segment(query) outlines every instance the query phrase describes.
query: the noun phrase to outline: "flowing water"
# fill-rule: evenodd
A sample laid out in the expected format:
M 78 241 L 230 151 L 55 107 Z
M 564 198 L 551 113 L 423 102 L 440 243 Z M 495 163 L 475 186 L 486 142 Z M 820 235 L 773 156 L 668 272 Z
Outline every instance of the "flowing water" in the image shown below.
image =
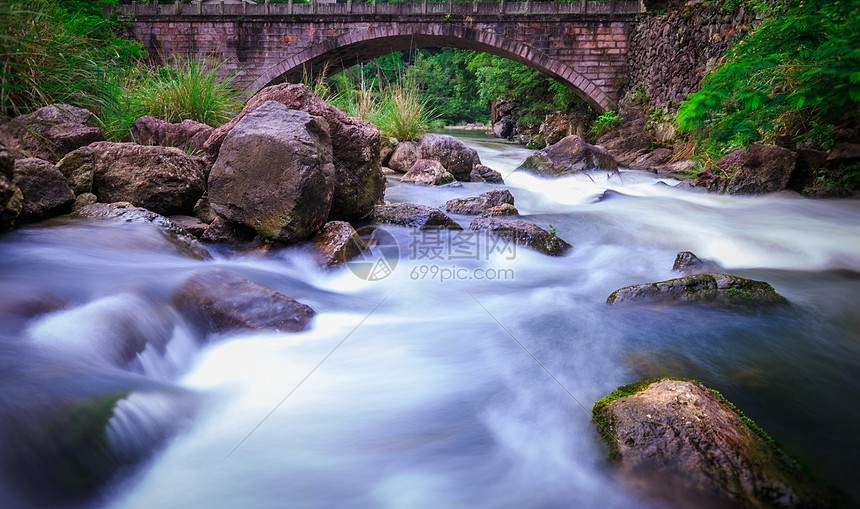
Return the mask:
M 304 248 L 285 248 L 265 256 L 226 253 L 206 262 L 175 255 L 159 232 L 149 227 L 81 221 L 55 221 L 23 228 L 0 237 L 0 304 L 64 299 L 66 307 L 38 316 L 23 304 L 0 316 L 0 427 L 3 507 L 67 503 L 44 495 L 52 479 L 39 482 L 43 469 L 31 446 L 17 439 L 56 403 L 119 393 L 123 396 L 107 426 L 107 447 L 130 463 L 92 498 L 75 501 L 85 507 L 138 508 L 163 507 L 366 507 L 397 508 L 648 507 L 615 482 L 590 417 L 592 403 L 623 383 L 668 374 L 698 379 L 723 393 L 820 477 L 858 495 L 854 476 L 860 469 L 860 392 L 860 201 L 815 201 L 782 194 L 759 197 L 720 196 L 682 191 L 650 174 L 630 171 L 544 180 L 512 171 L 530 151 L 481 136 L 460 135 L 478 150 L 485 164 L 502 172 L 524 219 L 555 231 L 575 247 L 564 257 L 551 258 L 523 248 L 492 249 L 485 241 L 480 257 L 421 251 L 414 243 L 431 241 L 403 228 L 385 227 L 398 241 L 402 255 L 388 278 L 365 281 L 347 269 L 319 270 Z M 171 292 L 190 272 L 223 268 L 311 305 L 318 313 L 309 330 L 299 334 L 243 333 L 214 338 L 202 346 L 168 303 Z M 620 286 L 669 279 L 675 254 L 686 249 L 711 260 L 730 273 L 768 281 L 793 304 L 787 309 L 745 312 L 697 307 L 610 307 L 605 298 Z M 494 188 L 489 184 L 467 183 L 459 187 L 425 188 L 390 180 L 385 199 L 441 206 L 452 197 L 474 195 Z M 130 360 L 123 347 L 126 337 L 145 340 L 147 350 Z M 471 217 L 453 216 L 466 227 Z

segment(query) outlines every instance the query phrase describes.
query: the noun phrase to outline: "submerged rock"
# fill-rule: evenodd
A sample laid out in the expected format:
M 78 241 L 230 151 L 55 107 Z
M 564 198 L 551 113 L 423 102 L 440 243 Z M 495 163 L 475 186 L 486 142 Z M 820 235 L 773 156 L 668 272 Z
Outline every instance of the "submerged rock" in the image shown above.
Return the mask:
M 505 204 L 512 206 L 514 205 L 514 196 L 506 189 L 498 189 L 475 196 L 463 198 L 456 198 L 446 202 L 446 209 L 448 213 L 480 215 L 492 208 Z
M 537 175 L 547 177 L 557 177 L 595 170 L 602 170 L 617 171 L 618 167 L 614 158 L 602 147 L 588 144 L 580 136 L 572 135 L 564 138 L 557 143 L 549 146 L 530 155 L 516 170 L 524 170 Z
M 478 217 L 471 222 L 470 228 L 477 231 L 488 230 L 500 237 L 512 240 L 515 244 L 528 247 L 550 256 L 563 256 L 572 246 L 554 234 L 546 231 L 534 224 L 518 220 L 505 220 L 492 217 Z
M 178 286 L 171 297 L 171 303 L 202 334 L 217 333 L 235 330 L 273 330 L 289 332 L 298 332 L 306 329 L 315 313 L 310 307 L 280 293 L 252 282 L 232 273 L 221 270 L 213 270 L 193 275 Z
M 636 491 L 674 507 L 694 508 L 763 507 L 809 508 L 832 506 L 829 494 L 820 487 L 759 428 L 717 393 L 695 382 L 665 379 L 650 380 L 621 387 L 593 405 L 593 417 L 598 430 L 608 445 L 621 480 Z
M 333 221 L 326 224 L 322 230 L 313 237 L 312 241 L 320 263 L 326 266 L 333 266 L 346 263 L 369 249 L 355 230 L 349 223 L 341 221 Z
M 769 283 L 718 273 L 704 273 L 655 283 L 634 285 L 615 290 L 607 299 L 607 304 L 617 304 L 634 302 L 675 304 L 684 303 L 697 303 L 732 306 L 787 305 L 787 300 L 776 292 Z
M 454 177 L 438 161 L 426 159 L 418 159 L 412 166 L 406 174 L 401 178 L 401 182 L 411 183 L 434 186 L 444 184 L 453 181 Z
M 458 230 L 462 230 L 461 226 L 441 211 L 427 206 L 408 203 L 389 204 L 374 206 L 373 219 L 379 223 L 386 223 L 422 229 L 443 228 Z
M 73 216 L 97 219 L 109 220 L 122 223 L 150 224 L 158 227 L 173 244 L 184 254 L 197 259 L 208 259 L 212 256 L 198 241 L 195 237 L 164 216 L 140 207 L 136 207 L 129 202 L 118 202 L 113 204 L 96 203 L 81 208 L 74 212 Z
M 275 101 L 268 101 L 243 117 L 230 131 L 224 139 L 217 159 L 210 173 L 208 194 L 211 207 L 220 216 L 253 229 L 264 238 L 286 242 L 302 240 L 310 237 L 324 225 L 330 211 L 334 189 L 334 166 L 332 162 L 332 147 L 325 121 L 302 111 L 292 110 Z

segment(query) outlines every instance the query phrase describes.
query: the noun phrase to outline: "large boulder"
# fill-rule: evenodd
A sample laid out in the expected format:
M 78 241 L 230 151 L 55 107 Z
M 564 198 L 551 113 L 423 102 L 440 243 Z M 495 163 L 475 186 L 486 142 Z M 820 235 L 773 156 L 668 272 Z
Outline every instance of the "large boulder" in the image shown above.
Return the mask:
M 193 275 L 179 285 L 171 296 L 171 303 L 202 335 L 239 330 L 274 330 L 284 332 L 298 332 L 306 329 L 315 313 L 310 307 L 271 289 L 259 285 L 227 271 L 219 270 L 213 270 Z
M 373 217 L 375 222 L 392 224 L 423 229 L 445 228 L 456 230 L 462 230 L 461 226 L 441 211 L 427 206 L 408 203 L 389 204 L 374 206 Z
M 599 432 L 607 443 L 621 481 L 645 497 L 676 507 L 688 508 L 771 507 L 794 508 L 833 507 L 833 498 L 822 488 L 757 426 L 720 395 L 696 382 L 663 378 L 646 381 L 621 387 L 593 406 L 593 417 Z
M 487 230 L 500 237 L 512 241 L 517 245 L 525 246 L 550 256 L 563 256 L 572 246 L 554 234 L 543 229 L 534 224 L 519 220 L 507 220 L 483 216 L 475 219 L 470 223 L 470 229 L 479 231 Z
M 470 173 L 476 165 L 481 163 L 477 151 L 467 146 L 464 142 L 450 135 L 428 133 L 422 136 L 419 146 L 421 158 L 439 161 L 446 170 L 454 176 L 457 180 L 468 181 Z
M 137 207 L 127 202 L 107 203 L 97 203 L 85 206 L 75 211 L 72 215 L 76 217 L 110 221 L 118 223 L 151 225 L 157 228 L 164 234 L 168 241 L 176 247 L 179 253 L 197 259 L 210 259 L 211 255 L 197 240 L 194 236 L 166 217 L 141 207 Z
M 797 165 L 797 154 L 789 149 L 773 145 L 754 144 L 746 148 L 733 151 L 716 162 L 716 168 L 710 168 L 701 173 L 691 185 L 701 187 L 711 191 L 742 195 L 768 193 L 786 190 Z
M 380 137 L 378 129 L 372 124 L 362 119 L 349 116 L 311 93 L 304 84 L 281 84 L 265 88 L 251 98 L 240 114 L 225 125 L 215 130 L 205 144 L 207 161 L 215 161 L 222 144 L 228 134 L 242 118 L 272 99 L 292 109 L 304 111 L 312 115 L 324 118 L 328 125 L 333 151 L 335 178 L 335 187 L 329 215 L 330 220 L 347 220 L 360 219 L 369 215 L 374 205 L 382 200 L 385 187 L 385 178 L 381 171 L 379 157 Z
M 556 177 L 594 170 L 602 170 L 617 171 L 618 167 L 614 158 L 603 147 L 591 145 L 578 136 L 572 135 L 564 138 L 557 143 L 531 154 L 517 169 L 527 171 L 543 177 Z
M 312 242 L 319 261 L 322 265 L 330 267 L 346 263 L 369 249 L 355 230 L 348 222 L 340 221 L 328 222 L 318 234 L 313 237 Z
M 407 173 L 402 176 L 401 181 L 402 182 L 433 186 L 451 182 L 454 180 L 453 176 L 444 168 L 440 162 L 428 159 L 418 159 L 412 166 Z
M 416 161 L 421 158 L 421 153 L 419 144 L 414 141 L 406 141 L 398 144 L 394 149 L 388 161 L 387 166 L 396 172 L 401 173 L 405 173 L 409 171 Z
M 332 161 L 332 146 L 326 122 L 303 111 L 293 110 L 275 101 L 269 101 L 244 116 L 234 125 L 221 144 L 219 155 L 210 173 L 208 194 L 211 207 L 218 215 L 251 228 L 264 238 L 287 242 L 309 238 L 325 224 L 331 208 L 335 184 L 335 170 Z
M 786 299 L 777 293 L 769 283 L 718 273 L 705 273 L 692 275 L 655 283 L 633 285 L 616 290 L 607 299 L 607 304 L 635 303 L 659 303 L 668 304 L 697 303 L 728 306 L 754 306 L 787 304 Z
M 484 182 L 500 184 L 504 183 L 503 177 L 499 172 L 481 164 L 479 164 L 474 167 L 469 176 L 469 180 L 472 182 Z
M 48 161 L 36 158 L 17 159 L 14 164 L 13 183 L 21 191 L 23 198 L 23 205 L 18 219 L 22 221 L 35 221 L 69 211 L 75 199 L 74 194 L 67 184 L 64 176 Z
M 188 155 L 174 147 L 146 146 L 130 143 L 99 142 L 91 145 L 95 159 L 93 179 L 93 193 L 98 196 L 100 202 L 107 203 L 125 201 L 163 215 L 186 214 L 191 212 L 196 202 L 204 192 L 204 163 L 201 158 Z
M 92 113 L 85 109 L 63 104 L 46 106 L 28 114 L 17 117 L 0 129 L 0 136 L 7 145 L 22 150 L 27 155 L 47 160 L 55 163 L 68 153 L 80 147 L 105 139 L 99 128 L 83 125 L 92 118 Z
M 490 209 L 505 204 L 514 205 L 514 196 L 506 189 L 498 189 L 475 196 L 463 198 L 456 198 L 446 202 L 446 209 L 448 213 L 481 215 Z
M 180 123 L 172 123 L 149 116 L 143 116 L 135 121 L 132 125 L 128 136 L 129 140 L 142 145 L 154 145 L 174 147 L 193 153 L 203 153 L 205 143 L 214 130 L 211 126 L 188 119 L 184 120 Z

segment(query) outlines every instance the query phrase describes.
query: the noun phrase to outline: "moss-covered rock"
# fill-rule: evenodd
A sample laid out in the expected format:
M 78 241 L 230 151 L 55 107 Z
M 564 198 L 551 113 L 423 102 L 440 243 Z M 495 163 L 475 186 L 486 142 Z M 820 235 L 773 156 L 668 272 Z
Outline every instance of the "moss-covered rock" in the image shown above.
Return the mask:
M 615 290 L 607 299 L 607 304 L 638 303 L 662 303 L 666 304 L 697 303 L 726 306 L 786 305 L 787 300 L 776 292 L 769 283 L 718 273 L 707 273 L 687 276 L 660 282 L 634 285 Z
M 622 386 L 594 404 L 593 419 L 607 445 L 621 481 L 635 491 L 649 498 L 665 502 L 674 507 L 830 507 L 835 505 L 832 495 L 781 450 L 766 433 L 717 392 L 691 380 L 659 378 Z

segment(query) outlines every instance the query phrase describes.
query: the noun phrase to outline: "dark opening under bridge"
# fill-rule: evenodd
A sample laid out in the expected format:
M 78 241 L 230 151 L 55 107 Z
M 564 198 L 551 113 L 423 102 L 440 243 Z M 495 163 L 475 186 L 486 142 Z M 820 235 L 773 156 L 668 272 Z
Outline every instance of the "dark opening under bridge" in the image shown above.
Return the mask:
M 137 5 L 133 3 L 119 6 L 122 12 L 133 18 L 133 34 L 151 54 L 167 59 L 175 55 L 208 54 L 224 62 L 225 68 L 236 73 L 249 84 L 251 94 L 270 84 L 299 80 L 304 70 L 315 76 L 326 67 L 329 73 L 393 52 L 426 47 L 454 47 L 484 52 L 517 61 L 556 78 L 600 112 L 615 108 L 619 88 L 627 74 L 627 54 L 631 29 L 643 9 L 639 0 L 586 1 L 455 1 L 438 2 L 428 1 L 387 3 L 348 1 L 344 3 L 264 3 L 257 4 L 216 2 Z

